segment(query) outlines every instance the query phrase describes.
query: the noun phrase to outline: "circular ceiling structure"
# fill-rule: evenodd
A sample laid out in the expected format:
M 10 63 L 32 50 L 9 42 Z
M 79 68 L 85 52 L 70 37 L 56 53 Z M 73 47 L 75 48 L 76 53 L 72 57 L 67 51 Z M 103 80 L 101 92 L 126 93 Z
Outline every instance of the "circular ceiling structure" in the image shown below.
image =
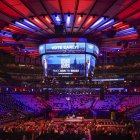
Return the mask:
M 119 49 L 125 51 L 134 51 L 138 52 L 140 43 L 139 37 L 140 21 L 139 22 L 140 14 L 140 0 L 108 0 L 108 2 L 105 0 L 42 0 L 1 0 L 0 3 L 0 50 L 3 50 L 13 54 L 20 50 L 21 52 L 26 53 L 31 56 L 38 56 L 38 48 L 39 44 L 46 42 L 46 40 L 51 38 L 78 37 L 82 37 L 87 38 L 88 41 L 95 43 L 99 46 L 100 50 L 104 50 L 111 51 L 109 50 Z

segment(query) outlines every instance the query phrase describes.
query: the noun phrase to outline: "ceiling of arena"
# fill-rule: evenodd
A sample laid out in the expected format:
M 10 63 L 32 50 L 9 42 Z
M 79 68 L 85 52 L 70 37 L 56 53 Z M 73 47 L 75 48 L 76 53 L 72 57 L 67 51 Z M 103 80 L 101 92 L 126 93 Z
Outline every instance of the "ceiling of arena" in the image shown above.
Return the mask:
M 48 38 L 63 37 L 82 37 L 87 38 L 91 42 L 95 42 L 101 48 L 99 49 L 112 50 L 119 49 L 125 51 L 131 51 L 136 52 L 140 51 L 140 41 L 139 37 L 140 31 L 140 0 L 1 0 L 0 3 L 0 50 L 2 50 L 15 54 L 19 52 L 26 53 L 31 56 L 38 56 L 38 44 L 45 42 Z

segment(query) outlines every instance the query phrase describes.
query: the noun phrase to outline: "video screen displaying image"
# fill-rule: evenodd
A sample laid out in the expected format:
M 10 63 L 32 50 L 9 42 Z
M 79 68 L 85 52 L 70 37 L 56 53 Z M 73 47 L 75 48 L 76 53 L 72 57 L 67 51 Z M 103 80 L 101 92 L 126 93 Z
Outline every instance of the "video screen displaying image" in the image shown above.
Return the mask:
M 94 69 L 96 60 L 94 56 L 87 54 L 86 55 L 86 63 L 85 61 L 86 67 L 86 77 L 90 77 L 93 76 L 94 72 Z
M 55 77 L 53 76 L 59 77 L 57 76 L 62 77 L 73 77 L 77 76 L 84 77 L 85 75 L 85 54 L 50 54 L 42 56 L 42 62 L 44 69 L 44 75 L 50 77 Z
M 93 53 L 94 45 L 95 44 L 86 43 L 86 52 L 91 53 Z
M 97 46 L 95 44 L 87 43 L 86 44 L 86 52 L 88 53 L 92 53 L 96 55 L 100 54 L 99 53 L 99 50 Z
M 39 46 L 39 52 L 40 54 L 44 54 L 46 52 L 45 48 L 45 44 L 43 44 Z

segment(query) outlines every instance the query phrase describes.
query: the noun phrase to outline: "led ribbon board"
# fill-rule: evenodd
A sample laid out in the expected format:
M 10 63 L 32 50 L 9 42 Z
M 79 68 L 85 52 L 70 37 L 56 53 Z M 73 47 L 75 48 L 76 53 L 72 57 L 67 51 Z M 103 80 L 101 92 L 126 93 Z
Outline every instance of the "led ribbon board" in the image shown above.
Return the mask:
M 46 54 L 49 53 L 49 54 L 52 53 L 90 53 L 97 56 L 99 54 L 99 50 L 97 46 L 95 44 L 87 43 L 71 42 L 67 43 L 53 43 L 43 44 L 39 46 L 39 51 L 40 55 Z

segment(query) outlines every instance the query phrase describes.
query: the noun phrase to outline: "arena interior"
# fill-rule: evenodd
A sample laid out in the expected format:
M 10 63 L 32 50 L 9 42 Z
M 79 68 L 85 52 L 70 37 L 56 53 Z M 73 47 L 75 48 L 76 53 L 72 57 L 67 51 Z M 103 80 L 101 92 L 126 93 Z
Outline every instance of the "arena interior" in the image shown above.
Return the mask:
M 0 140 L 105 140 L 140 140 L 140 0 L 0 0 Z

